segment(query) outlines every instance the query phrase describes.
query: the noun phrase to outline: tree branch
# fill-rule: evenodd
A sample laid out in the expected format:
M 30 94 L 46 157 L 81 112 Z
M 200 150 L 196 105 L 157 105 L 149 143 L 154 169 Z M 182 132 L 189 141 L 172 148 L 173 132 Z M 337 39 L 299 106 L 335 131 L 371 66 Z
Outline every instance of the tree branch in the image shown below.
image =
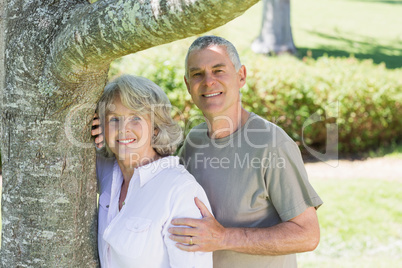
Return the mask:
M 78 82 L 81 75 L 107 68 L 112 60 L 128 54 L 205 32 L 220 26 L 239 16 L 259 0 L 146 0 L 117 0 L 115 1 L 99 1 L 91 5 L 79 6 L 63 29 L 58 35 L 53 43 L 49 60 L 52 74 L 63 80 L 70 82 Z

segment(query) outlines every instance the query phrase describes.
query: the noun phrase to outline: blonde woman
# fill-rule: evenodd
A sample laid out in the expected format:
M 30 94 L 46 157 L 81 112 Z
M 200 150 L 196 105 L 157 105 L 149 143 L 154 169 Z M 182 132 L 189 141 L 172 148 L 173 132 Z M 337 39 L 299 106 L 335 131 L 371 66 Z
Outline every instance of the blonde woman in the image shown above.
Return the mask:
M 97 174 L 100 187 L 99 209 L 98 248 L 102 267 L 204 267 L 212 267 L 212 253 L 194 252 L 186 252 L 178 249 L 175 242 L 169 239 L 168 229 L 172 219 L 181 217 L 202 218 L 199 210 L 194 203 L 194 199 L 198 198 L 210 208 L 205 192 L 201 187 L 179 162 L 179 158 L 171 155 L 182 140 L 182 131 L 170 116 L 170 103 L 165 93 L 155 84 L 146 78 L 124 75 L 111 82 L 106 86 L 97 108 L 101 126 L 104 131 L 105 145 L 100 151 L 97 161 Z M 186 243 L 192 245 L 191 236 Z

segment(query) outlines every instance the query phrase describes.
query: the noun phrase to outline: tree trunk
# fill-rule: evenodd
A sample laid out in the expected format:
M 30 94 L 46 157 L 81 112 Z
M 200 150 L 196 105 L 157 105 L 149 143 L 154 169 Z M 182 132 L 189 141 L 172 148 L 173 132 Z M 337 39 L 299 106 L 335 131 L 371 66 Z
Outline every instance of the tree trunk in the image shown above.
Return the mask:
M 253 42 L 251 47 L 254 52 L 264 54 L 271 54 L 278 55 L 284 53 L 296 54 L 297 50 L 294 44 L 290 22 L 290 0 L 263 0 L 263 16 L 261 29 L 259 37 Z
M 119 57 L 158 45 L 201 33 L 222 25 L 241 14 L 259 0 L 205 0 L 115 1 L 99 1 L 93 4 L 80 0 L 0 0 L 0 8 L 4 6 L 5 12 L 0 21 L 5 30 L 4 41 L 0 40 L 0 53 L 4 50 L 5 71 L 0 71 L 2 94 L 0 99 L 2 134 L 3 187 L 2 204 L 2 237 L 1 260 L 2 267 L 97 267 L 96 225 L 96 203 L 95 154 L 90 138 L 90 125 L 95 105 L 106 82 L 110 62 Z

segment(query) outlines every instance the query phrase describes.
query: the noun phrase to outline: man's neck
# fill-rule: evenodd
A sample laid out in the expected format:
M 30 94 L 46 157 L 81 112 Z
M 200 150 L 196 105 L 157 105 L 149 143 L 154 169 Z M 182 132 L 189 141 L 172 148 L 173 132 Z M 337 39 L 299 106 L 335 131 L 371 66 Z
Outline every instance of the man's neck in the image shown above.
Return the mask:
M 218 139 L 226 137 L 232 134 L 242 127 L 247 121 L 250 115 L 251 114 L 242 107 L 240 107 L 237 112 L 230 115 L 205 116 L 205 119 L 208 126 L 208 136 L 212 139 Z

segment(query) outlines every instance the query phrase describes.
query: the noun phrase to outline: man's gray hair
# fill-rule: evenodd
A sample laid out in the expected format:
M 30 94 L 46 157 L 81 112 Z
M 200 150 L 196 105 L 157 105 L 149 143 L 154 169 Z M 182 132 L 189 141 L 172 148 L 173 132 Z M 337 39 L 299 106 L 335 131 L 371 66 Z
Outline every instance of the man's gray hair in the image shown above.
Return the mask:
M 191 45 L 188 50 L 185 60 L 185 76 L 188 80 L 189 71 L 188 73 L 188 58 L 190 53 L 195 50 L 200 50 L 213 46 L 221 46 L 225 47 L 227 53 L 230 59 L 234 66 L 236 71 L 239 71 L 242 65 L 237 51 L 233 44 L 227 40 L 221 37 L 215 36 L 203 36 L 198 38 L 191 44 Z

